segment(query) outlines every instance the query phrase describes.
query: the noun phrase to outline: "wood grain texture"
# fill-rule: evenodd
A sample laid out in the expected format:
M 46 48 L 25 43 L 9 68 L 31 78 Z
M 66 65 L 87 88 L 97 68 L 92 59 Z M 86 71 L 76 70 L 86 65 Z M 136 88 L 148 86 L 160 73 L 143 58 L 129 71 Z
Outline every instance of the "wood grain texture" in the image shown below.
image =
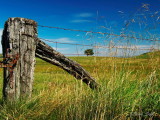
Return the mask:
M 2 39 L 3 53 L 3 57 L 6 57 L 6 54 L 8 47 L 10 50 L 7 54 L 12 55 L 18 54 L 19 56 L 18 62 L 11 68 L 4 68 L 3 97 L 6 99 L 13 100 L 17 99 L 21 96 L 31 96 L 32 90 L 33 76 L 34 72 L 35 60 L 35 55 L 36 43 L 35 38 L 36 36 L 37 38 L 37 24 L 35 21 L 23 18 L 9 18 L 8 21 L 6 21 L 3 33 Z M 25 34 L 31 35 L 29 36 L 23 35 Z M 13 69 L 13 74 L 11 70 L 11 69 Z M 34 37 L 30 37 L 33 36 L 34 36 Z

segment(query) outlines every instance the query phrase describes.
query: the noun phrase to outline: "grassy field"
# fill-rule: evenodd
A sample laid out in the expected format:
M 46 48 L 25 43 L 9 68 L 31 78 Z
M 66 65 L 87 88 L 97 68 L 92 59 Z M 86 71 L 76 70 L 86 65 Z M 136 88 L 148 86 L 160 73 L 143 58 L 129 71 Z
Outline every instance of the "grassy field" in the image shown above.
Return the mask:
M 15 103 L 9 103 L 0 105 L 0 120 L 145 120 L 160 120 L 160 52 L 150 53 L 141 55 L 136 57 L 128 58 L 100 57 L 69 57 L 82 65 L 96 80 L 101 86 L 101 90 L 97 91 L 91 89 L 80 81 L 78 81 L 73 77 L 64 71 L 39 59 L 37 61 L 35 71 L 35 76 L 33 94 L 33 98 L 26 100 L 21 100 Z M 0 79 L 0 90 L 2 90 L 2 68 L 0 71 L 1 74 Z M 2 97 L 1 93 L 0 97 Z

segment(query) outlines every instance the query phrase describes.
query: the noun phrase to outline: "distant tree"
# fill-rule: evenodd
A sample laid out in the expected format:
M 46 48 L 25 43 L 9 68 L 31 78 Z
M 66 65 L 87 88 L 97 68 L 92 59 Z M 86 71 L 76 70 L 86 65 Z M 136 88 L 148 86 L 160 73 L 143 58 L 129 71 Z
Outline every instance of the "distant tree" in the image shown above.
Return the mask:
M 93 49 L 87 49 L 84 51 L 84 55 L 85 53 L 88 57 L 88 55 L 93 55 L 94 54 Z

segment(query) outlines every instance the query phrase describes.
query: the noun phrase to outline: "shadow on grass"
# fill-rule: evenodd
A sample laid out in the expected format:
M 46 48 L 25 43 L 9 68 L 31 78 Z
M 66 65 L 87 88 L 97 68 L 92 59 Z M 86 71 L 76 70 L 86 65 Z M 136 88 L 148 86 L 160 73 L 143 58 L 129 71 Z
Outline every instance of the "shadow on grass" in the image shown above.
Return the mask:
M 2 106 L 4 102 L 3 99 L 0 99 L 0 106 Z

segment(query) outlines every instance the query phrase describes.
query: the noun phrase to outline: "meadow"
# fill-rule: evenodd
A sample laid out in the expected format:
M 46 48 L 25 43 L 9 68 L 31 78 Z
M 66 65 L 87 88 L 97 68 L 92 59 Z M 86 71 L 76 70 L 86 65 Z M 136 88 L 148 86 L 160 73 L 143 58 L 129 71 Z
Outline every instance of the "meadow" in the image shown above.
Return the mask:
M 95 79 L 100 86 L 100 90 L 91 90 L 87 85 L 76 79 L 64 71 L 57 67 L 43 61 L 37 58 L 35 70 L 35 77 L 34 82 L 33 93 L 32 98 L 28 99 L 23 99 L 18 101 L 14 103 L 2 103 L 1 99 L 0 112 L 0 120 L 145 120 L 160 120 L 160 52 L 158 51 L 153 53 L 148 53 L 135 57 L 126 58 L 110 57 L 96 57 L 92 56 L 86 57 L 69 57 L 83 66 Z M 3 77 L 1 68 L 0 72 L 1 74 L 0 79 L 0 89 L 2 92 L 2 85 Z M 2 94 L 0 92 L 0 98 L 2 98 Z

